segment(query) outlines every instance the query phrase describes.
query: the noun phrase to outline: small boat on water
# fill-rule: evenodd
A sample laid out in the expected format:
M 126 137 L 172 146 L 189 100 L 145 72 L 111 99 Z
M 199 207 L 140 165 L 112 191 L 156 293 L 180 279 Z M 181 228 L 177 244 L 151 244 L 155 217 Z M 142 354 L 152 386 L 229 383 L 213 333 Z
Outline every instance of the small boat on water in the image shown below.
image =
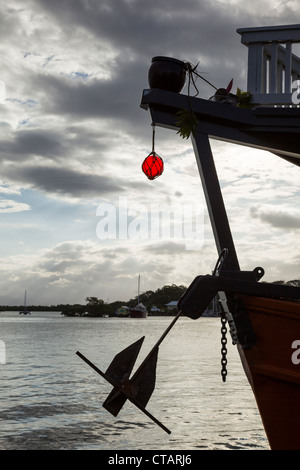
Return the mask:
M 147 308 L 140 302 L 140 274 L 138 277 L 138 302 L 136 306 L 132 308 L 130 308 L 130 317 L 133 318 L 147 318 L 148 314 Z
M 133 318 L 147 318 L 148 314 L 147 308 L 141 303 L 138 303 L 137 306 L 130 309 L 130 317 Z
M 19 313 L 21 316 L 21 314 L 25 315 L 29 315 L 32 313 L 27 309 L 26 304 L 26 291 L 25 289 L 24 300 L 24 304 L 23 311 L 22 309 Z

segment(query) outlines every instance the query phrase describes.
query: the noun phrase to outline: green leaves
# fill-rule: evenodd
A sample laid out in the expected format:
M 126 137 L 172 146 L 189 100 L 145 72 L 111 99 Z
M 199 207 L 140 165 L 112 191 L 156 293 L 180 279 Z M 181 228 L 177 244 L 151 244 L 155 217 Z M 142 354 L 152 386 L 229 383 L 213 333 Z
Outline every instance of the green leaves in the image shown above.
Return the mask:
M 179 133 L 181 137 L 187 139 L 189 138 L 191 134 L 195 135 L 197 127 L 198 122 L 196 117 L 194 113 L 192 111 L 185 109 L 183 109 L 176 113 L 179 117 L 175 124 L 179 127 L 179 131 L 176 133 Z
M 252 108 L 253 106 L 251 103 L 252 94 L 249 92 L 243 92 L 241 89 L 237 88 L 236 96 L 238 97 L 239 101 L 239 107 L 246 108 Z
M 188 139 L 191 135 L 191 133 L 194 137 L 196 132 L 198 123 L 196 115 L 194 114 L 192 110 L 182 109 L 176 113 L 179 118 L 174 122 L 179 129 L 177 133 L 184 139 Z M 240 89 L 238 87 L 236 95 L 230 95 L 227 90 L 230 90 L 232 86 L 233 80 L 231 80 L 226 90 L 224 89 L 225 94 L 227 93 L 228 95 L 238 99 L 239 101 L 238 106 L 242 108 L 253 108 L 251 101 L 252 96 L 250 92 L 244 92 Z

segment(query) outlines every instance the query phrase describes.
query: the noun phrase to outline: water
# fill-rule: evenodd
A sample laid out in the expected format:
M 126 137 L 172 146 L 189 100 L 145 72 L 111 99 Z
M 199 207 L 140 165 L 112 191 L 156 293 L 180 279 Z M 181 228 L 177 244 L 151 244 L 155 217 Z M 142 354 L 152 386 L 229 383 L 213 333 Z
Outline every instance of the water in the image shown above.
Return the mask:
M 184 317 L 180 318 L 159 348 L 156 387 L 146 409 L 172 431 L 170 436 L 128 401 L 116 418 L 103 408 L 102 404 L 112 387 L 75 354 L 78 349 L 104 372 L 117 352 L 145 335 L 137 367 L 170 323 L 172 317 L 150 317 L 146 319 L 88 318 L 66 318 L 55 312 L 34 312 L 29 316 L 21 316 L 16 312 L 0 312 L 0 340 L 5 343 L 6 355 L 5 363 L 0 364 L 0 388 L 1 392 L 0 415 L 0 450 L 218 450 L 260 450 L 269 448 L 252 392 L 244 375 L 236 349 L 228 340 L 228 380 L 223 384 L 220 372 L 220 320 L 216 318 L 202 318 L 195 321 Z

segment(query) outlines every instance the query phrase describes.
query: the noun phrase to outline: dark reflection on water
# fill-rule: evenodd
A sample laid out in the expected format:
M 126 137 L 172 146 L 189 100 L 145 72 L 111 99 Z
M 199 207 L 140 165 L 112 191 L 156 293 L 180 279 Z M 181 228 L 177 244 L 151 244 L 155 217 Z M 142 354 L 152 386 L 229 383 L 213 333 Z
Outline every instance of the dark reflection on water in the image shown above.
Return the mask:
M 252 393 L 243 373 L 235 347 L 229 345 L 227 382 L 223 384 L 220 373 L 220 319 L 205 318 L 195 321 L 185 318 L 180 319 L 160 347 L 157 372 L 156 388 L 146 408 L 172 431 L 171 436 L 165 433 L 130 403 L 126 403 L 116 419 L 101 406 L 112 388 L 74 353 L 78 350 L 105 371 L 115 354 L 142 336 L 146 337 L 137 363 L 137 367 L 171 321 L 171 318 L 151 317 L 145 320 L 101 318 L 65 318 L 56 313 L 34 313 L 29 317 L 21 317 L 15 312 L 0 313 L 0 338 L 6 344 L 6 364 L 0 364 L 0 384 L 1 392 L 0 415 L 0 450 L 37 450 L 57 449 L 100 450 L 156 450 L 269 449 Z

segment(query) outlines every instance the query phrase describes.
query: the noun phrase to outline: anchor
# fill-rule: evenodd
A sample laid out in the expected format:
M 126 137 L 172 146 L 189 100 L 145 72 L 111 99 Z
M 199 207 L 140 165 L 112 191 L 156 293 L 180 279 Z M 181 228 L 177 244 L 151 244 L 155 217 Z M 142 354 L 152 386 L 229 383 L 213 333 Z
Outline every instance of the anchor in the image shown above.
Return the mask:
M 178 313 L 148 354 L 131 378 L 130 376 L 144 340 L 144 336 L 117 354 L 112 361 L 105 373 L 101 370 L 81 353 L 77 350 L 76 354 L 108 382 L 114 387 L 104 402 L 103 407 L 116 417 L 128 399 L 131 402 L 147 416 L 167 433 L 171 435 L 171 431 L 150 413 L 145 407 L 150 399 L 155 387 L 157 359 L 160 345 L 182 314 L 194 319 L 200 316 L 217 292 L 213 287 L 201 289 L 199 293 L 198 278 L 197 278 L 186 291 L 178 302 Z M 227 250 L 223 250 L 218 259 L 216 266 L 214 270 L 214 274 L 221 270 L 227 255 Z M 195 312 L 195 304 L 196 306 L 196 315 Z M 196 286 L 194 286 L 196 280 Z
M 150 413 L 146 408 L 146 406 L 155 388 L 156 374 L 156 369 L 159 347 L 182 313 L 181 309 L 171 323 L 150 351 L 144 360 L 130 379 L 130 376 L 144 340 L 144 336 L 117 354 L 112 361 L 105 373 L 77 350 L 76 354 L 100 375 L 114 387 L 104 402 L 103 407 L 116 417 L 127 400 L 131 402 L 147 416 L 167 433 L 171 434 L 170 430 Z
M 228 257 L 228 249 L 226 248 L 221 251 L 212 275 L 197 276 L 178 301 L 178 313 L 148 354 L 134 374 L 130 376 L 144 340 L 144 336 L 117 354 L 112 361 L 105 373 L 77 350 L 76 354 L 114 387 L 104 402 L 103 407 L 116 417 L 128 399 L 131 402 L 167 433 L 171 434 L 170 430 L 151 414 L 146 408 L 155 387 L 157 359 L 160 345 L 182 314 L 192 319 L 196 319 L 200 317 L 214 297 L 219 293 L 225 292 L 225 296 L 220 303 L 222 310 L 226 311 L 226 316 L 231 325 L 231 329 L 240 344 L 244 347 L 249 347 L 256 342 L 246 310 L 242 315 L 235 315 L 234 302 L 231 297 L 234 292 L 238 292 L 242 294 L 271 297 L 279 294 L 283 288 L 285 295 L 293 298 L 295 288 L 288 286 L 281 286 L 258 282 L 265 271 L 261 268 L 256 268 L 252 271 L 233 271 L 226 269 L 226 261 Z M 230 301 L 232 309 L 228 310 L 228 300 Z M 298 293 L 295 298 L 300 298 Z

